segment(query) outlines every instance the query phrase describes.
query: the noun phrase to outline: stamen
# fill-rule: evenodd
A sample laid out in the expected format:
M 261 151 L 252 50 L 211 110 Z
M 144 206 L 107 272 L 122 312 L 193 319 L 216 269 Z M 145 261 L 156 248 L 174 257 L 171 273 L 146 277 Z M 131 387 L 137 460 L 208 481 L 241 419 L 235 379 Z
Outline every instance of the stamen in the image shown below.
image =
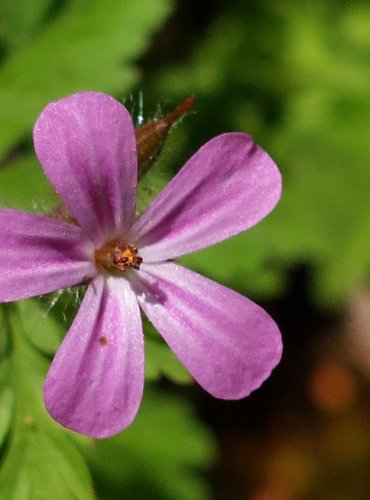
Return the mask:
M 95 251 L 95 260 L 98 266 L 104 268 L 104 270 L 112 272 L 113 271 L 125 272 L 127 269 L 132 268 L 138 271 L 143 260 L 138 254 L 137 248 L 133 244 L 126 245 L 123 241 L 117 240 L 106 243 L 100 250 Z

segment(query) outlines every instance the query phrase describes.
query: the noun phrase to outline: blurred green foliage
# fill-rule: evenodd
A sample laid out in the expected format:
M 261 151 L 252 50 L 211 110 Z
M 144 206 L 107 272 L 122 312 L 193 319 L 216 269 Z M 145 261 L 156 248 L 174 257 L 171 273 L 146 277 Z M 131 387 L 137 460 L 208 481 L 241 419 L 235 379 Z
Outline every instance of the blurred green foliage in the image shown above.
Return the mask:
M 5 391 L 5 397 L 12 397 L 11 415 L 8 419 L 9 431 L 5 461 L 1 471 L 0 498 L 19 499 L 36 499 L 40 500 L 52 498 L 63 500 L 91 498 L 92 492 L 92 485 L 87 467 L 73 444 L 67 436 L 45 411 L 42 400 L 42 385 L 48 363 L 25 339 L 23 325 L 16 304 L 3 306 L 3 319 L 11 348 Z
M 141 410 L 131 427 L 125 432 L 110 439 L 94 443 L 90 448 L 84 446 L 83 453 L 95 476 L 98 498 L 106 500 L 118 500 L 122 498 L 149 498 L 155 500 L 204 500 L 209 498 L 209 492 L 203 478 L 198 477 L 197 469 L 210 467 L 215 451 L 212 437 L 194 417 L 184 401 L 174 396 L 170 398 L 147 384 Z
M 169 65 L 149 80 L 147 93 L 178 101 L 191 91 L 197 95 L 197 114 L 184 122 L 188 146 L 185 150 L 194 149 L 212 135 L 225 131 L 242 130 L 249 132 L 267 149 L 281 168 L 284 178 L 283 198 L 275 211 L 261 224 L 246 233 L 200 253 L 185 258 L 184 262 L 225 283 L 255 296 L 268 297 L 281 293 L 285 286 L 287 273 L 294 265 L 307 264 L 313 269 L 313 296 L 322 306 L 333 305 L 344 299 L 369 276 L 370 254 L 370 198 L 368 194 L 370 182 L 370 143 L 368 138 L 370 123 L 370 9 L 361 2 L 342 2 L 338 1 L 301 3 L 265 1 L 259 2 L 234 2 L 214 20 L 183 63 Z M 233 255 L 233 261 L 225 263 L 223 254 Z M 223 266 L 214 266 L 216 261 L 223 261 Z
M 286 290 L 291 270 L 304 263 L 311 271 L 311 296 L 322 307 L 337 307 L 368 280 L 370 263 L 370 142 L 368 138 L 370 122 L 370 7 L 359 1 L 276 2 L 272 0 L 219 2 L 203 28 L 185 40 L 197 13 L 187 20 L 189 29 L 177 30 L 183 18 L 169 15 L 184 10 L 184 3 L 167 0 L 18 0 L 0 0 L 0 205 L 46 213 L 58 202 L 33 154 L 30 131 L 39 112 L 51 100 L 83 90 L 102 90 L 123 99 L 140 88 L 144 93 L 146 116 L 154 115 L 157 103 L 162 101 L 164 110 L 194 92 L 197 96 L 196 113 L 187 117 L 174 129 L 158 162 L 142 183 L 139 194 L 140 212 L 166 181 L 170 172 L 176 170 L 202 143 L 221 132 L 235 130 L 250 132 L 278 163 L 284 175 L 284 195 L 277 209 L 261 224 L 242 235 L 182 259 L 184 263 L 214 279 L 251 296 L 266 299 L 280 296 Z M 177 397 L 165 398 L 160 391 L 149 386 L 137 419 L 130 429 L 110 440 L 95 442 L 66 431 L 51 420 L 42 405 L 42 384 L 49 362 L 71 322 L 78 299 L 74 293 L 24 301 L 2 308 L 0 318 L 0 498 L 15 500 L 125 498 L 202 500 L 210 497 L 200 472 L 207 470 L 215 454 L 213 440 L 193 414 L 188 402 Z M 189 382 L 189 376 L 149 324 L 145 323 L 146 345 L 146 378 L 155 382 L 161 375 L 178 384 Z M 155 46 L 150 43 L 155 32 L 159 33 Z
M 148 45 L 150 33 L 164 20 L 170 9 L 170 0 L 138 0 L 132 1 L 104 0 L 72 0 L 64 3 L 56 13 L 52 8 L 55 2 L 43 0 L 30 1 L 26 0 L 17 3 L 6 1 L 2 6 L 2 40 L 5 52 L 0 75 L 0 155 L 29 132 L 38 113 L 49 102 L 61 96 L 84 90 L 98 90 L 113 93 L 126 93 L 139 77 L 133 63 Z M 24 43 L 18 42 L 17 24 L 22 31 Z

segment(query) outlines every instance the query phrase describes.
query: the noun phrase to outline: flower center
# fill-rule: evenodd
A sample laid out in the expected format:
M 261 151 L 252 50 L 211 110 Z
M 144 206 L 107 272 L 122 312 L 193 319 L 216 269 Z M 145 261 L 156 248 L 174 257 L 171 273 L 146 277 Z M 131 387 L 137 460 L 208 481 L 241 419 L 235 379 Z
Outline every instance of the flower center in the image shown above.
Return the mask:
M 140 270 L 140 265 L 143 260 L 138 254 L 137 248 L 131 244 L 126 245 L 122 240 L 115 240 L 107 243 L 99 250 L 95 251 L 95 259 L 97 266 L 111 272 L 114 271 L 125 272 L 127 269 L 132 268 L 136 270 Z

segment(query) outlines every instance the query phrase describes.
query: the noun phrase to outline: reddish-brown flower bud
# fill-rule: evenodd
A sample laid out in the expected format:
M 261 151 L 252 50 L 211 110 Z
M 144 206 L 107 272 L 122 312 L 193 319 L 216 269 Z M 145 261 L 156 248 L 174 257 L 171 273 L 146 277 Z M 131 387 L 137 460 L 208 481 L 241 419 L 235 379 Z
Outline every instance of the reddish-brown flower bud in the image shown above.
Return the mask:
M 195 95 L 192 95 L 184 100 L 184 102 L 171 112 L 162 118 L 153 120 L 135 128 L 138 158 L 138 169 L 139 177 L 145 173 L 152 162 L 158 154 L 163 146 L 168 135 L 169 131 L 173 124 L 187 112 L 192 106 L 195 99 Z

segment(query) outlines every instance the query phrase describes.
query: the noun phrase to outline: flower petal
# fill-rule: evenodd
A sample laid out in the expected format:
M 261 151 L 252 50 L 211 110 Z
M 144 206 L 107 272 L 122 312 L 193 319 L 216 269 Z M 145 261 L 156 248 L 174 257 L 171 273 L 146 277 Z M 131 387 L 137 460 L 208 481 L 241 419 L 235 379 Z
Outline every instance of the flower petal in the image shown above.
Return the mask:
M 77 226 L 43 216 L 31 214 L 9 209 L 0 209 L 0 301 L 4 302 L 17 300 L 50 292 L 62 288 L 78 284 L 90 278 L 96 274 L 96 268 L 91 258 L 93 250 L 91 243 Z
M 137 169 L 136 144 L 133 124 L 130 115 L 123 105 L 105 94 L 87 92 L 70 96 L 48 105 L 37 120 L 34 131 L 34 142 L 37 155 L 49 179 L 83 229 L 97 246 L 102 245 L 104 238 L 115 237 L 119 233 L 127 231 L 133 220 L 135 208 Z
M 143 339 L 140 314 L 137 300 L 127 280 L 120 278 L 110 278 L 106 281 L 99 275 L 88 288 L 85 296 L 72 326 L 66 336 L 54 359 L 45 382 L 44 393 L 45 404 L 52 417 L 66 427 L 95 438 L 109 437 L 130 425 L 136 414 L 142 397 L 144 377 Z
M 213 396 L 223 399 L 238 399 L 246 396 L 261 385 L 281 359 L 282 346 L 279 329 L 270 316 L 260 307 L 239 294 L 178 265 L 173 263 L 143 265 L 140 272 L 135 275 L 133 285 L 139 291 L 139 302 L 146 315 L 180 360 L 200 385 Z
M 248 135 L 240 133 L 229 133 L 218 136 L 203 146 L 186 164 L 154 201 L 147 211 L 134 225 L 132 232 L 144 261 L 153 262 L 174 258 L 219 242 L 251 227 L 263 218 L 273 209 L 280 197 L 281 191 L 281 175 L 273 161 Z

